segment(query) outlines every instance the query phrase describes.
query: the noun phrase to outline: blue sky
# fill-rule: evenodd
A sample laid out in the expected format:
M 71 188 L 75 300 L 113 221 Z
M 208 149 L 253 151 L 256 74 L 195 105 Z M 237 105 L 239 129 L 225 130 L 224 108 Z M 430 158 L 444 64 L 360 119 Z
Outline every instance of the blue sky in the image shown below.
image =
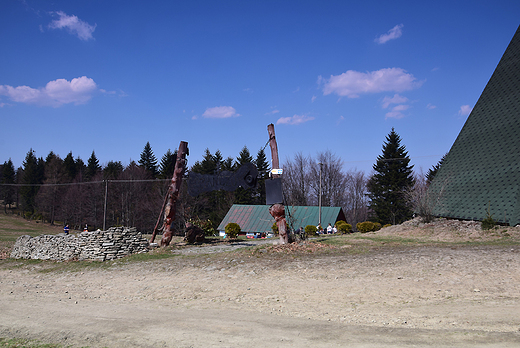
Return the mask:
M 86 162 L 93 150 L 102 164 L 114 159 L 126 165 L 132 160 L 137 161 L 148 140 L 158 160 L 168 149 L 177 150 L 180 141 L 187 141 L 190 149 L 189 166 L 202 158 L 205 149 L 220 150 L 224 157 L 236 157 L 245 144 L 253 155 L 268 142 L 267 125 L 274 122 L 281 162 L 299 152 L 312 156 L 328 149 L 345 162 L 345 170 L 354 169 L 370 172 L 387 134 L 394 128 L 401 137 L 416 169 L 428 170 L 449 150 L 520 23 L 520 2 L 516 1 L 187 1 L 65 1 L 3 0 L 0 6 L 0 163 L 10 159 L 19 167 L 30 148 L 43 158 L 52 150 L 63 158 L 71 151 Z

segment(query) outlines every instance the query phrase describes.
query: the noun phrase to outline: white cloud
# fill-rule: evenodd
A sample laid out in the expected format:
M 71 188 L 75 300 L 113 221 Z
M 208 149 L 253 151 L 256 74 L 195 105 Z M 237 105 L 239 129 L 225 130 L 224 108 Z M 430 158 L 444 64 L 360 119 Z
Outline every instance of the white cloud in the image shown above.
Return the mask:
M 45 87 L 36 89 L 28 86 L 22 86 L 14 87 L 7 85 L 0 85 L 0 95 L 8 96 L 12 101 L 21 103 L 34 104 L 41 106 L 49 106 L 58 107 L 64 104 L 73 103 L 76 105 L 88 102 L 92 97 L 93 93 L 97 90 L 97 86 L 93 79 L 84 76 L 72 79 L 70 82 L 65 79 L 59 79 L 48 82 Z
M 467 116 L 471 113 L 472 109 L 470 106 L 471 105 L 462 105 L 457 113 L 462 116 Z
M 265 113 L 265 115 L 272 115 L 280 112 L 279 110 L 275 109 L 269 112 Z
M 318 84 L 323 84 L 323 95 L 334 93 L 340 96 L 346 96 L 349 98 L 358 98 L 360 94 L 376 93 L 393 91 L 394 92 L 401 92 L 414 89 L 420 87 L 423 82 L 418 80 L 411 74 L 400 68 L 386 68 L 366 73 L 350 70 L 340 75 L 331 75 L 330 79 L 325 79 L 320 76 L 318 78 Z
M 298 125 L 315 119 L 312 117 L 305 115 L 295 115 L 291 117 L 283 117 L 277 120 L 277 124 L 281 124 Z
M 400 94 L 396 94 L 392 97 L 384 97 L 383 101 L 382 102 L 382 108 L 386 109 L 390 104 L 400 104 L 408 102 L 408 98 L 398 95 Z
M 217 107 L 207 108 L 203 114 L 202 113 L 202 117 L 207 118 L 226 118 L 242 116 L 240 114 L 236 113 L 236 111 L 233 107 L 229 106 L 221 106 Z
M 72 34 L 78 36 L 79 39 L 86 41 L 94 39 L 93 34 L 97 25 L 91 25 L 79 19 L 77 16 L 73 15 L 69 16 L 61 11 L 53 12 L 59 16 L 59 19 L 54 20 L 49 24 L 49 28 L 54 29 L 66 29 Z
M 312 102 L 314 102 L 315 101 L 317 97 L 316 96 L 312 96 L 311 101 Z
M 375 39 L 375 43 L 376 42 L 380 44 L 383 44 L 391 40 L 396 39 L 402 36 L 402 28 L 405 26 L 402 24 L 398 25 L 397 25 L 391 29 L 385 34 L 382 35 Z
M 427 104 L 426 108 L 430 110 L 432 110 L 436 108 L 436 106 L 429 103 L 430 104 Z
M 408 105 L 398 105 L 394 107 L 391 109 L 393 110 L 385 114 L 385 119 L 390 118 L 400 119 L 406 116 L 401 112 L 407 110 L 411 107 Z

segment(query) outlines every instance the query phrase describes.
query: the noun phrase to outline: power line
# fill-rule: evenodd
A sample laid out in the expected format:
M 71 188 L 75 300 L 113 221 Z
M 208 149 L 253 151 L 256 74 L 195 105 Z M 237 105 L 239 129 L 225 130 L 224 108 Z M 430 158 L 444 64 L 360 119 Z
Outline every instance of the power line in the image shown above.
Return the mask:
M 111 183 L 128 183 L 151 182 L 166 182 L 172 179 L 145 179 L 135 180 L 127 179 L 125 180 L 105 180 L 101 181 L 79 182 L 66 183 L 48 184 L 12 184 L 0 183 L 0 186 L 26 187 L 43 187 L 62 186 L 85 185 L 97 184 L 101 184 L 106 182 Z

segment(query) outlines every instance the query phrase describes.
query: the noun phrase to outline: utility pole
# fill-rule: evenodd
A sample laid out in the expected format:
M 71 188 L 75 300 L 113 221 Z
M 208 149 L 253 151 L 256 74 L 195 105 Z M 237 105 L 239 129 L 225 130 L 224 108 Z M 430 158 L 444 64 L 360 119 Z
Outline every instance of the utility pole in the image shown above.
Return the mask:
M 323 163 L 320 162 L 319 165 L 320 165 L 319 178 L 319 226 L 321 226 L 321 216 L 322 198 L 322 169 Z

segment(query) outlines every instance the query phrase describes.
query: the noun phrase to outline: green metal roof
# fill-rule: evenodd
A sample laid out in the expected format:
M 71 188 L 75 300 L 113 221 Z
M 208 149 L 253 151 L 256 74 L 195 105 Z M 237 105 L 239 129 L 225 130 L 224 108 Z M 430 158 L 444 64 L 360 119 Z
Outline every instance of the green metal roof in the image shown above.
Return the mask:
M 438 198 L 434 211 L 434 215 L 454 218 L 480 220 L 486 219 L 488 207 L 495 220 L 512 225 L 520 223 L 520 99 L 520 27 L 519 27 L 485 88 L 430 186 L 430 193 Z
M 218 231 L 224 231 L 226 225 L 231 222 L 236 223 L 241 227 L 242 232 L 262 232 L 271 231 L 271 228 L 275 221 L 270 214 L 268 205 L 233 205 L 228 212 L 218 227 Z M 317 226 L 319 219 L 319 207 L 313 206 L 285 206 L 287 224 L 295 229 L 309 225 Z M 333 226 L 336 221 L 342 220 L 346 221 L 344 211 L 339 207 L 321 207 L 321 216 L 322 226 L 326 227 L 330 222 Z

